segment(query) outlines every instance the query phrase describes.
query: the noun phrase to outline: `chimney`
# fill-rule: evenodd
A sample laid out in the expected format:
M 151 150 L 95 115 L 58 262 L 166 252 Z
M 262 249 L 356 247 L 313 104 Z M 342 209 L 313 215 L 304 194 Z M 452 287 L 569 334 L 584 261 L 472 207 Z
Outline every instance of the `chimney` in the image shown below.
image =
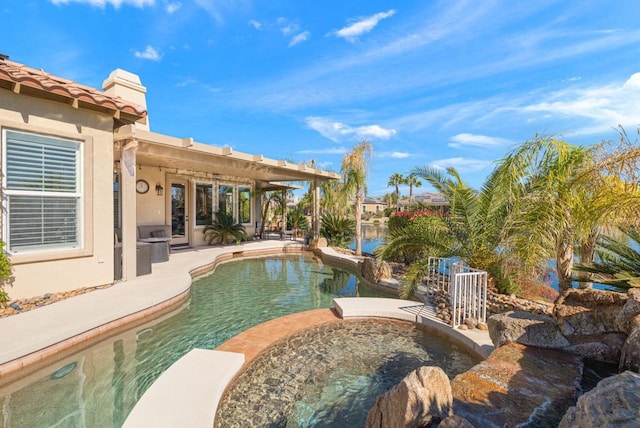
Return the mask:
M 113 96 L 117 96 L 125 100 L 140 105 L 147 111 L 146 98 L 146 87 L 142 86 L 139 76 L 121 69 L 114 69 L 103 83 L 102 87 L 105 93 Z M 147 117 L 136 123 L 137 128 L 145 130 L 149 130 L 149 117 L 147 112 Z

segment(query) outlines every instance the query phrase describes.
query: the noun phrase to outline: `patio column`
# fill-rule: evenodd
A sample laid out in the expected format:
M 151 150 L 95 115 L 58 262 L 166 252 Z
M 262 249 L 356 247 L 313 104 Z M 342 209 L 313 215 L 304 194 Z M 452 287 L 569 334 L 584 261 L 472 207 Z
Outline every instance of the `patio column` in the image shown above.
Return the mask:
M 287 189 L 283 189 L 282 191 L 283 205 L 282 210 L 283 208 L 282 218 L 281 233 L 281 237 L 286 237 L 285 233 L 287 229 Z
M 313 206 L 312 219 L 313 235 L 314 239 L 319 238 L 320 234 L 320 189 L 318 185 L 318 180 L 314 179 L 312 183 Z
M 129 140 L 124 142 L 121 148 L 121 188 L 122 212 L 121 216 L 122 238 L 122 272 L 124 281 L 135 279 L 137 275 L 136 271 L 137 265 L 137 233 L 136 229 L 137 225 L 136 214 L 136 162 L 137 141 L 133 140 Z

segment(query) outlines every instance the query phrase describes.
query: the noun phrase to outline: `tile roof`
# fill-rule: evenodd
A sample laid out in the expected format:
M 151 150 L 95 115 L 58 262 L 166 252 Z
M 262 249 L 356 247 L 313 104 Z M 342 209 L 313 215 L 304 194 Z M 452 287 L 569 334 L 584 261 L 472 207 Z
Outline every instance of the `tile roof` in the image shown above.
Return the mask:
M 79 84 L 70 80 L 55 76 L 42 70 L 35 69 L 19 63 L 13 62 L 0 55 L 0 86 L 12 90 L 17 93 L 26 93 L 47 98 L 51 97 L 70 102 L 76 107 L 82 107 L 92 109 L 103 109 L 116 112 L 116 117 L 127 122 L 133 122 L 138 119 L 146 117 L 147 113 L 144 107 L 130 102 L 116 96 L 109 95 L 100 90 Z M 126 118 L 121 117 L 123 112 Z

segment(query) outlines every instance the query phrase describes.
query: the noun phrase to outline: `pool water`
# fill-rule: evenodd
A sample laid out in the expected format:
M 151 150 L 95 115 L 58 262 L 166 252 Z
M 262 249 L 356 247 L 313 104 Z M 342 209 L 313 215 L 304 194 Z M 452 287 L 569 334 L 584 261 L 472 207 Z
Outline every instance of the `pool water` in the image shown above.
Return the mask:
M 386 320 L 347 320 L 311 328 L 275 344 L 258 357 L 227 391 L 219 406 L 215 425 L 220 428 L 257 426 L 264 427 L 363 427 L 368 413 L 378 397 L 402 380 L 412 370 L 425 365 L 438 365 L 451 378 L 478 363 L 479 359 L 452 343 L 410 323 Z
M 120 427 L 137 401 L 162 372 L 193 348 L 214 348 L 230 338 L 251 327 L 274 318 L 311 309 L 332 307 L 333 296 L 374 296 L 383 294 L 360 285 L 355 276 L 343 270 L 314 262 L 309 256 L 288 256 L 234 261 L 220 265 L 210 274 L 194 281 L 189 299 L 170 313 L 96 344 L 8 385 L 0 385 L 0 427 Z

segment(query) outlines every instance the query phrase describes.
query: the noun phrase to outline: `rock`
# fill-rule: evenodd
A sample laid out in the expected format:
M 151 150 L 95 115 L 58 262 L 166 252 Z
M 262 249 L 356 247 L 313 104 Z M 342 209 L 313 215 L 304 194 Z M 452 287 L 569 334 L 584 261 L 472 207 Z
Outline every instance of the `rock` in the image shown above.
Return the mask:
M 443 370 L 438 367 L 432 367 L 423 366 L 411 372 L 396 386 L 377 398 L 376 402 L 368 414 L 365 427 L 370 428 L 386 428 L 421 427 L 441 421 L 452 414 L 451 410 L 453 401 L 450 382 Z
M 632 330 L 623 346 L 619 363 L 619 371 L 630 370 L 637 373 L 640 372 L 640 314 L 634 318 L 631 324 L 632 326 Z
M 383 261 L 377 264 L 376 260 L 368 257 L 363 260 L 361 267 L 361 273 L 364 279 L 372 283 L 376 283 L 383 279 L 387 279 L 391 278 L 391 270 L 389 264 Z
M 560 422 L 559 428 L 586 427 L 637 427 L 640 420 L 640 375 L 627 371 L 621 374 L 603 379 L 595 388 L 581 396 L 578 400 L 575 407 L 570 408 Z
M 475 327 L 480 330 L 487 331 L 488 329 L 488 325 L 485 323 L 481 322 Z
M 630 334 L 632 329 L 632 320 L 640 314 L 640 289 L 635 288 L 629 290 L 627 294 L 628 299 L 616 317 L 616 324 L 619 331 Z
M 627 302 L 628 298 L 626 294 L 616 292 L 593 289 L 571 289 L 562 294 L 556 302 L 554 309 L 554 316 L 562 333 L 566 336 L 591 335 L 613 332 L 627 332 L 618 328 L 618 315 Z
M 467 318 L 464 320 L 464 324 L 470 329 L 472 329 L 476 327 L 478 323 L 478 320 L 474 318 Z
M 525 427 L 556 426 L 570 406 L 574 404 L 580 390 L 583 368 L 582 358 L 559 350 L 530 347 L 514 343 L 508 343 L 494 350 L 489 357 L 466 372 L 458 375 L 450 382 L 454 398 L 454 413 L 465 418 L 477 427 Z
M 475 428 L 473 424 L 472 424 L 466 419 L 460 416 L 453 415 L 444 419 L 438 426 L 438 428 Z
M 627 335 L 620 333 L 607 333 L 605 334 L 586 336 L 571 336 L 567 338 L 572 344 L 564 349 L 565 351 L 574 353 L 583 357 L 592 359 L 598 361 L 609 363 L 617 365 L 619 363 L 622 350 Z
M 309 247 L 311 250 L 321 248 L 328 247 L 328 243 L 326 239 L 327 238 L 321 237 L 317 238 L 314 238 L 311 243 Z
M 498 347 L 508 342 L 515 342 L 523 344 L 547 348 L 552 348 L 559 349 L 570 345 L 570 343 L 561 333 L 553 317 L 546 315 L 520 311 L 516 312 L 512 311 L 504 314 L 499 314 L 489 317 L 488 322 L 489 335 L 494 345 Z
M 459 324 L 458 329 L 463 330 L 467 330 L 470 328 L 467 325 L 463 324 L 461 325 L 460 326 Z

